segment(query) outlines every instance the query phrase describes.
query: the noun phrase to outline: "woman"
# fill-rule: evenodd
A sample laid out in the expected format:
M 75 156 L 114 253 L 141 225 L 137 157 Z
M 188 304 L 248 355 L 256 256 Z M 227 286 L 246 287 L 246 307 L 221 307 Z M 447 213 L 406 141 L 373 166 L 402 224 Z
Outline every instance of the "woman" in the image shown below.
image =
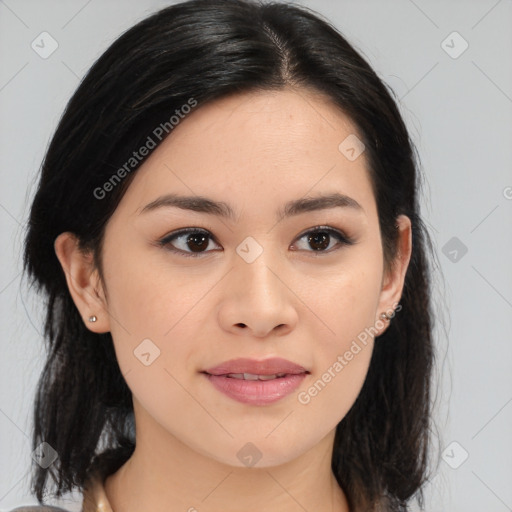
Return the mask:
M 422 504 L 422 487 L 428 479 L 433 352 L 428 237 L 419 213 L 419 178 L 412 144 L 392 96 L 368 64 L 331 25 L 306 8 L 280 3 L 264 4 L 243 0 L 192 0 L 163 9 L 125 32 L 95 63 L 69 102 L 48 150 L 31 211 L 25 249 L 25 270 L 48 301 L 45 333 L 49 351 L 36 396 L 33 443 L 45 462 L 34 466 L 33 490 L 40 504 L 50 479 L 54 479 L 57 497 L 75 488 L 84 491 L 83 511 L 248 510 L 405 511 L 414 497 Z

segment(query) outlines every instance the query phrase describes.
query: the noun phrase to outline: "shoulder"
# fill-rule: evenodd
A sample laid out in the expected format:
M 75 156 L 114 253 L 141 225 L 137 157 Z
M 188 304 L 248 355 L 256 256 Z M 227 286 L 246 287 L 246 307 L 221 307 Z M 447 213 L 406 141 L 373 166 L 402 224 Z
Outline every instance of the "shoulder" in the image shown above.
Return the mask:
M 57 507 L 46 505 L 33 505 L 31 506 L 24 506 L 15 508 L 10 511 L 12 512 L 68 512 L 67 510 Z

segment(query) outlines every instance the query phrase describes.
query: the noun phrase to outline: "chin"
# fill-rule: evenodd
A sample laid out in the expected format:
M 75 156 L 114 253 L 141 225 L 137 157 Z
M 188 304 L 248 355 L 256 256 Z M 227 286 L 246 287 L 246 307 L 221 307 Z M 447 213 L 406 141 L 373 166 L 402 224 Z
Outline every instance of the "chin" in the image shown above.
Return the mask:
M 224 464 L 238 468 L 259 469 L 276 467 L 289 463 L 302 455 L 315 445 L 315 439 L 306 445 L 301 443 L 300 439 L 295 439 L 288 437 L 285 444 L 283 438 L 277 437 L 273 440 L 264 437 L 260 439 L 258 436 L 254 436 L 252 441 L 245 441 L 231 440 L 230 444 L 231 446 L 221 453 L 218 452 L 209 454 L 210 457 Z M 225 457 L 228 452 L 231 456 Z

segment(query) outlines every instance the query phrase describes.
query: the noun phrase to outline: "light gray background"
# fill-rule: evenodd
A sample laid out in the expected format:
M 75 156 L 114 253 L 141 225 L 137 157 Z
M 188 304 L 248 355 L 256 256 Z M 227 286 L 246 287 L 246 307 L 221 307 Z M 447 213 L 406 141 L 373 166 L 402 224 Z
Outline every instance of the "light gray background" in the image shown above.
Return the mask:
M 423 213 L 436 246 L 443 281 L 438 277 L 436 292 L 437 315 L 445 324 L 437 329 L 439 389 L 437 404 L 442 458 L 436 476 L 427 489 L 426 511 L 499 512 L 512 511 L 512 342 L 512 223 L 512 0 L 433 1 L 421 0 L 364 1 L 348 0 L 305 0 L 296 2 L 311 7 L 327 17 L 360 50 L 399 97 L 401 109 L 419 151 L 427 182 L 423 196 Z M 67 0 L 0 0 L 0 221 L 3 244 L 0 269 L 0 300 L 2 313 L 0 423 L 0 511 L 37 502 L 29 493 L 30 437 L 35 384 L 43 363 L 42 320 L 40 301 L 21 279 L 21 246 L 28 208 L 40 162 L 63 108 L 89 66 L 120 33 L 155 10 L 172 2 L 153 0 Z M 45 30 L 58 42 L 58 50 L 43 60 L 30 45 Z M 78 512 L 80 499 L 75 495 L 60 504 Z M 460 56 L 465 40 L 469 46 Z

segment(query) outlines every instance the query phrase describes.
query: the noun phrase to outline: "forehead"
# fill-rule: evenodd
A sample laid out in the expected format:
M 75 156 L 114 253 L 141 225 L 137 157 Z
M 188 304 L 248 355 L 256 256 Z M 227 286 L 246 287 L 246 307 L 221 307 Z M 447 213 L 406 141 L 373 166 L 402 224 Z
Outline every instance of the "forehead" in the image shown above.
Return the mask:
M 262 91 L 238 94 L 201 105 L 183 117 L 168 136 L 139 169 L 123 200 L 137 203 L 138 211 L 150 200 L 165 192 L 175 192 L 213 197 L 245 208 L 247 200 L 258 201 L 262 206 L 268 201 L 286 200 L 311 193 L 337 191 L 357 196 L 359 202 L 371 201 L 371 190 L 364 152 L 356 159 L 348 158 L 344 150 L 344 141 L 358 136 L 356 127 L 346 115 L 324 96 L 305 89 L 286 89 L 277 91 Z
M 174 150 L 177 144 L 196 144 L 198 139 L 203 139 L 203 145 L 216 145 L 207 147 L 212 150 L 229 151 L 232 158 L 243 152 L 258 155 L 258 161 L 267 155 L 274 159 L 281 154 L 285 157 L 294 154 L 298 156 L 305 153 L 314 155 L 329 149 L 337 151 L 340 138 L 345 134 L 354 134 L 358 131 L 349 118 L 327 98 L 310 90 L 286 88 L 282 90 L 249 92 L 235 95 L 213 101 L 201 107 L 183 120 L 173 130 L 168 142 L 174 139 Z

